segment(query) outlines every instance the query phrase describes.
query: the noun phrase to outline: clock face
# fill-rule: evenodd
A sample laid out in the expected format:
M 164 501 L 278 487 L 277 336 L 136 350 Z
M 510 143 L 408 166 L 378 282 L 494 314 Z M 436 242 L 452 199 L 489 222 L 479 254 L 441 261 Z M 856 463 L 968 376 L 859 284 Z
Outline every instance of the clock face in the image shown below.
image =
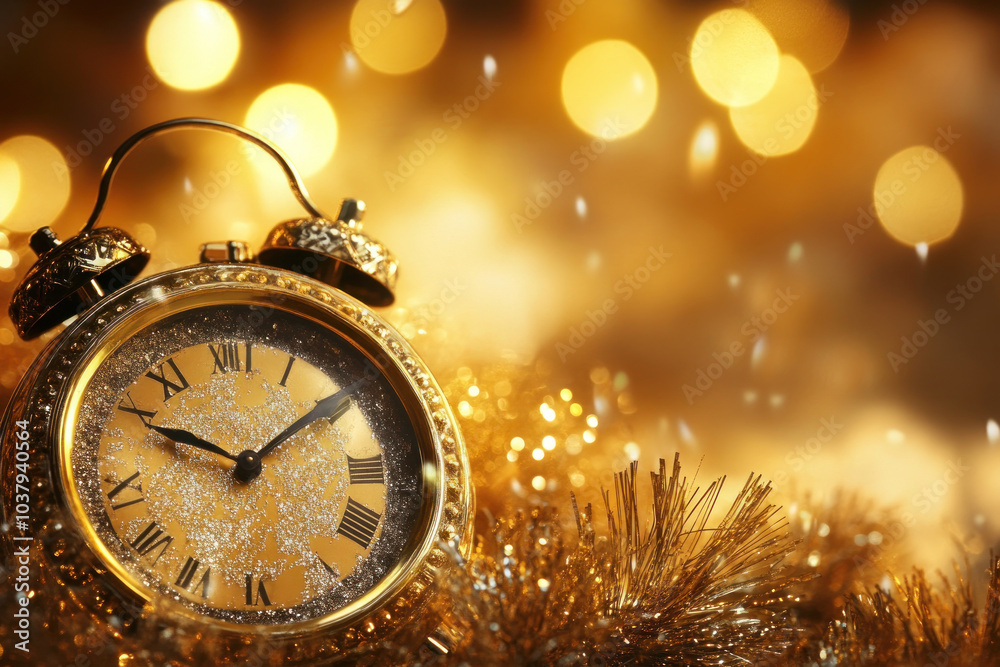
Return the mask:
M 214 303 L 202 305 L 169 305 L 126 330 L 92 362 L 89 380 L 77 391 L 64 427 L 67 432 L 68 492 L 104 558 L 123 581 L 146 597 L 167 596 L 195 613 L 233 623 L 286 624 L 325 618 L 364 602 L 406 570 L 406 558 L 426 536 L 431 494 L 419 420 L 407 409 L 406 388 L 366 348 L 357 333 L 288 309 L 236 303 Z

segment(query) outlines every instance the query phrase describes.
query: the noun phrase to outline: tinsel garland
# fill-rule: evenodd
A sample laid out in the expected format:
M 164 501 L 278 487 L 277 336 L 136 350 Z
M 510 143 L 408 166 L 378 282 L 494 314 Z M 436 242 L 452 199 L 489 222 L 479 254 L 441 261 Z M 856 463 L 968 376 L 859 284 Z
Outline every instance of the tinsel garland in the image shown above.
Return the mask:
M 857 535 L 889 535 L 892 515 L 855 496 L 838 495 L 823 501 L 803 498 L 785 510 L 773 504 L 771 486 L 752 473 L 728 507 L 721 502 L 724 477 L 701 487 L 682 472 L 679 454 L 670 465 L 662 460 L 646 482 L 637 461 L 613 476 L 598 509 L 579 503 L 564 479 L 571 470 L 587 474 L 579 493 L 590 492 L 601 467 L 613 460 L 601 442 L 622 440 L 621 423 L 582 412 L 568 390 L 551 389 L 543 372 L 507 364 L 481 370 L 461 369 L 448 387 L 449 399 L 459 407 L 474 469 L 479 471 L 480 510 L 475 550 L 466 561 L 453 549 L 453 568 L 441 572 L 436 604 L 416 617 L 402 620 L 394 640 L 342 657 L 342 663 L 374 665 L 818 665 L 1000 665 L 1000 559 L 992 555 L 984 578 L 967 565 L 952 577 L 928 577 L 922 570 L 892 576 L 896 544 L 854 540 Z M 98 625 L 74 607 L 74 598 L 85 599 L 87 590 L 77 590 L 36 618 L 36 632 L 48 653 L 32 655 L 32 664 L 70 665 L 81 655 L 94 665 L 189 665 L 232 662 L 237 656 L 219 654 L 203 630 L 178 626 L 168 610 L 150 606 L 129 633 Z M 591 376 L 595 399 L 605 406 L 622 406 L 627 385 L 604 372 Z M 288 656 L 250 639 L 237 664 L 285 665 Z M 436 626 L 453 644 L 446 655 L 431 654 L 420 645 Z M 12 609 L 15 602 L 9 572 L 0 572 L 0 609 Z M 10 615 L 0 616 L 3 663 L 12 658 Z M 38 540 L 59 540 L 59 525 L 41 527 Z M 550 435 L 557 446 L 540 448 L 542 461 L 526 456 Z M 58 595 L 42 572 L 38 596 Z M 536 478 L 548 474 L 540 489 L 519 481 L 525 475 Z
M 605 495 L 608 529 L 599 537 L 588 511 L 577 514 L 578 534 L 566 535 L 552 506 L 537 507 L 495 522 L 459 575 L 448 579 L 445 587 L 453 604 L 445 617 L 465 640 L 459 649 L 431 664 L 466 665 L 814 665 L 1000 665 L 1000 558 L 991 554 L 984 612 L 977 611 L 971 583 L 957 571 L 954 583 L 943 576 L 935 588 L 920 569 L 894 582 L 895 593 L 876 585 L 864 590 L 842 572 L 873 556 L 869 547 L 844 548 L 857 528 L 851 521 L 829 524 L 820 515 L 795 529 L 784 523 L 776 507 L 766 502 L 771 487 L 752 475 L 720 521 L 710 527 L 708 520 L 723 480 L 699 493 L 681 475 L 678 457 L 668 477 L 664 460 L 652 476 L 653 502 L 640 514 L 634 465 L 616 476 L 614 503 Z M 813 525 L 825 526 L 825 549 L 804 551 L 818 545 Z

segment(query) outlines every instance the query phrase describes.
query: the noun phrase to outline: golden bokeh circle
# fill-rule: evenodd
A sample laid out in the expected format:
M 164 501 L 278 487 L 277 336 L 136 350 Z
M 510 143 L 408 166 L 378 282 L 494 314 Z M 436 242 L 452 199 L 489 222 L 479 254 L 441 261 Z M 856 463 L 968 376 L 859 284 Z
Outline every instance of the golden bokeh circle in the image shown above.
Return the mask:
M 564 68 L 561 87 L 563 104 L 573 123 L 588 134 L 606 139 L 615 139 L 632 134 L 642 128 L 648 121 L 656 107 L 658 92 L 657 78 L 652 66 L 643 53 L 630 43 L 620 40 L 604 40 L 589 44 L 572 56 Z
M 751 105 L 730 108 L 730 120 L 737 135 L 745 146 L 762 155 L 773 156 L 789 154 L 801 148 L 811 134 L 817 118 L 820 101 L 808 70 L 796 57 L 785 54 L 780 57 L 778 76 L 773 87 L 764 97 Z
M 307 176 L 315 173 L 328 163 L 334 152 L 338 137 L 338 125 L 334 110 L 323 95 L 311 87 L 294 83 L 276 85 L 260 94 L 251 105 L 246 116 L 246 125 L 276 143 L 289 157 L 298 171 Z
M 177 0 L 166 5 L 155 15 L 149 27 L 146 38 L 146 50 L 149 61 L 158 77 L 169 86 L 183 90 L 199 90 L 209 88 L 223 82 L 231 71 L 240 53 L 240 37 L 236 22 L 225 7 L 209 0 Z
M 757 101 L 766 95 L 777 78 L 779 66 L 779 50 L 772 36 L 760 21 L 747 11 L 740 9 L 726 9 L 708 16 L 699 26 L 691 42 L 690 56 L 692 70 L 696 80 L 705 93 L 718 102 L 727 106 L 744 106 Z
M 442 48 L 447 32 L 447 21 L 444 9 L 439 0 L 421 0 L 417 2 L 387 2 L 383 0 L 358 0 L 352 12 L 350 22 L 350 37 L 352 46 L 359 59 L 372 69 L 387 74 L 399 75 L 415 71 L 424 67 L 432 61 Z
M 849 34 L 850 18 L 848 11 L 835 0 L 750 0 L 746 8 L 757 17 L 771 33 L 781 50 L 796 56 L 811 73 L 822 71 L 834 62 L 842 50 Z
M 945 156 L 930 146 L 919 145 L 907 148 L 888 158 L 879 170 L 874 185 L 874 205 L 881 224 L 892 237 L 908 245 L 929 244 L 951 237 L 960 222 L 964 203 L 963 189 L 960 177 Z
M 5 220 L 16 204 L 19 197 L 21 185 L 21 175 L 19 166 L 14 158 L 0 151 L 0 225 Z
M 69 198 L 71 188 L 69 168 L 63 155 L 52 143 L 40 137 L 29 135 L 20 135 L 7 140 L 0 145 L 0 155 L 15 162 L 19 177 L 19 190 L 7 214 L 2 220 L 3 228 L 17 232 L 28 232 L 53 223 L 64 209 Z

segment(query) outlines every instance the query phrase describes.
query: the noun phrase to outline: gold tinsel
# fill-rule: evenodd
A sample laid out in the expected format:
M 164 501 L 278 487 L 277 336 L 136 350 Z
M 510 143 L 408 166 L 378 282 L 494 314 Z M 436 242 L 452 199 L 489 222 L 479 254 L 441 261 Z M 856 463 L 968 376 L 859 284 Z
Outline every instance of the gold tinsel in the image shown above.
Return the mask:
M 474 469 L 485 471 L 475 551 L 466 562 L 453 550 L 454 566 L 441 572 L 436 605 L 413 619 L 400 619 L 401 630 L 390 643 L 368 646 L 340 661 L 369 665 L 817 665 L 1000 665 L 1000 559 L 992 555 L 984 585 L 969 566 L 953 579 L 928 577 L 921 570 L 893 578 L 894 557 L 906 547 L 892 532 L 892 515 L 855 496 L 838 495 L 822 502 L 803 497 L 785 510 L 774 504 L 769 483 L 751 473 L 729 506 L 720 501 L 724 478 L 702 487 L 682 473 L 679 456 L 661 462 L 645 483 L 637 462 L 616 475 L 597 513 L 591 505 L 578 506 L 572 487 L 585 494 L 616 459 L 596 445 L 627 433 L 613 408 L 591 413 L 573 406 L 595 403 L 621 408 L 626 385 L 603 371 L 591 377 L 593 397 L 550 387 L 544 373 L 507 364 L 476 372 L 466 368 L 448 386 L 450 397 L 460 408 Z M 167 608 L 149 606 L 139 619 L 121 619 L 121 627 L 106 628 L 76 605 L 89 594 L 84 587 L 66 594 L 41 572 L 34 609 L 32 638 L 40 640 L 27 665 L 71 665 L 81 655 L 94 665 L 288 664 L 289 656 L 251 637 L 237 654 L 220 653 L 203 629 L 179 626 Z M 11 616 L 0 614 L 0 661 L 13 663 Z M 0 609 L 15 608 L 9 553 L 0 578 Z M 438 634 L 453 643 L 452 651 L 439 657 L 422 645 L 424 637 L 442 621 Z M 35 539 L 59 540 L 65 526 L 45 525 Z M 546 475 L 540 489 L 518 480 Z M 588 484 L 566 483 L 576 470 Z M 525 456 L 541 446 L 543 460 Z

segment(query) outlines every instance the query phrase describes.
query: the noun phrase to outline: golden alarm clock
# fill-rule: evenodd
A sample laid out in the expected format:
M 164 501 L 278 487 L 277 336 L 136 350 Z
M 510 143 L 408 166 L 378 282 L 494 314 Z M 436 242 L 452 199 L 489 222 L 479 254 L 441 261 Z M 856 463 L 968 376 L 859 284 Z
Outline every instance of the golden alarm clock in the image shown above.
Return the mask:
M 73 602 L 96 617 L 140 617 L 154 608 L 186 627 L 240 647 L 261 637 L 306 664 L 331 661 L 362 644 L 384 640 L 428 599 L 437 570 L 449 562 L 449 544 L 469 554 L 473 497 L 463 440 L 438 383 L 408 343 L 371 308 L 391 304 L 398 265 L 391 254 L 362 230 L 363 204 L 347 199 L 333 220 L 314 207 L 289 161 L 264 138 L 237 126 L 205 119 L 179 119 L 148 127 L 123 143 L 106 165 L 95 211 L 81 233 L 61 243 L 47 228 L 35 233 L 30 243 L 39 257 L 11 299 L 10 314 L 22 338 L 32 338 L 73 318 L 36 359 L 14 394 L 3 421 L 2 469 L 24 473 L 4 477 L 2 506 L 8 563 L 30 529 L 57 521 L 63 534 L 58 546 L 38 545 L 32 565 L 73 591 Z M 224 131 L 255 143 L 277 159 L 309 217 L 278 224 L 256 255 L 240 241 L 203 245 L 200 263 L 131 282 L 148 262 L 148 252 L 121 230 L 96 225 L 118 165 L 137 144 L 161 132 L 190 128 Z

